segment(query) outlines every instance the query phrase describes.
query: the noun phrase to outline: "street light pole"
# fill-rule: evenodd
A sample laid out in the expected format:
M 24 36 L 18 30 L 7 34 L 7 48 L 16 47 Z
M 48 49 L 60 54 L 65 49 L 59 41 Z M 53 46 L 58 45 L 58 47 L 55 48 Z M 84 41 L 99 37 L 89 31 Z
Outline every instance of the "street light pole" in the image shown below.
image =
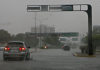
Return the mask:
M 35 19 L 39 21 L 40 21 L 40 48 L 41 46 L 41 24 L 43 21 L 48 19 L 47 17 L 45 20 L 44 18 L 41 22 L 39 19 Z
M 40 23 L 40 48 L 41 46 L 41 21 Z
M 36 13 L 38 12 L 35 12 L 35 52 L 37 50 L 36 45 Z
M 40 22 L 40 48 L 41 46 L 41 23 L 45 20 L 47 20 L 47 18 L 41 21 Z
M 25 42 L 26 35 L 24 33 L 23 36 L 23 42 Z
M 81 43 L 81 33 L 80 35 L 80 45 Z

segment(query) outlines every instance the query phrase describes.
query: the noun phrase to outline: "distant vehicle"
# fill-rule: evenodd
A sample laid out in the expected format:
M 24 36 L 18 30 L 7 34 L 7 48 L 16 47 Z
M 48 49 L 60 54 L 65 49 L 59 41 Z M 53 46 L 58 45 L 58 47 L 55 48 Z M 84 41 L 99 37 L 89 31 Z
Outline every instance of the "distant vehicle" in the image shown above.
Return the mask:
M 5 60 L 9 58 L 19 58 L 23 60 L 25 59 L 26 60 L 30 58 L 30 54 L 29 49 L 31 47 L 27 47 L 24 42 L 18 41 L 10 41 L 12 42 L 8 42 L 7 46 L 4 48 L 3 55 L 3 59 Z
M 65 50 L 70 50 L 70 47 L 68 46 L 63 46 L 62 49 Z
M 43 47 L 46 49 L 47 47 L 48 46 Z

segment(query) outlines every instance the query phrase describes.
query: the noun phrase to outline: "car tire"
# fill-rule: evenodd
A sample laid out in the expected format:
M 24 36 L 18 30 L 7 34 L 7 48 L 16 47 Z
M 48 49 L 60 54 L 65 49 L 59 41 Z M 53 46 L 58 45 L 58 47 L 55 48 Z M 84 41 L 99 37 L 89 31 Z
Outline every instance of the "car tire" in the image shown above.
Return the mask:
M 6 59 L 3 54 L 3 58 L 4 62 Z
M 20 58 L 21 61 L 25 60 L 23 59 L 25 58 Z
M 5 62 L 7 58 L 3 58 L 3 59 Z
M 28 53 L 25 57 L 25 60 L 28 60 Z
M 30 59 L 30 53 L 28 53 L 27 59 Z
M 3 58 L 4 61 L 7 61 L 5 60 L 7 59 Z

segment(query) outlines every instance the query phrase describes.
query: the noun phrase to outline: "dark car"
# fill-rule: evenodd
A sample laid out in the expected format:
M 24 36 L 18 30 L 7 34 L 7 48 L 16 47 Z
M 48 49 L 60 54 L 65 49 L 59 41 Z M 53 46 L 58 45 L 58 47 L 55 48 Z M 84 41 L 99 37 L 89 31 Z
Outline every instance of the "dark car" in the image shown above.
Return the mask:
M 30 58 L 30 54 L 29 49 L 31 47 L 26 47 L 25 43 L 20 41 L 10 41 L 12 42 L 8 42 L 7 46 L 4 48 L 3 55 L 3 59 L 5 60 L 9 58 L 20 58 L 24 60 L 25 59 L 26 60 Z
M 65 50 L 70 50 L 70 47 L 68 46 L 63 46 L 62 49 Z

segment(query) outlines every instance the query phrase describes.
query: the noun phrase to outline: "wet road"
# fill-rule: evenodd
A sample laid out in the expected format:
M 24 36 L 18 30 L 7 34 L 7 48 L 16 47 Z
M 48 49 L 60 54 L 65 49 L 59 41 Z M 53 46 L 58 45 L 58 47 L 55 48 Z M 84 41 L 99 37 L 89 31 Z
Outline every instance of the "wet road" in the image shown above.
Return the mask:
M 64 51 L 61 49 L 47 49 L 40 51 L 31 53 L 31 59 L 27 61 L 23 60 L 25 61 L 13 60 L 11 60 L 3 61 L 2 56 L 2 51 L 0 51 L 0 57 L 1 55 L 0 60 L 0 70 L 100 70 L 100 56 L 96 57 L 77 57 L 73 56 L 72 52 L 73 53 L 74 52 L 78 52 L 81 50 L 77 49 L 72 49 L 69 51 Z

